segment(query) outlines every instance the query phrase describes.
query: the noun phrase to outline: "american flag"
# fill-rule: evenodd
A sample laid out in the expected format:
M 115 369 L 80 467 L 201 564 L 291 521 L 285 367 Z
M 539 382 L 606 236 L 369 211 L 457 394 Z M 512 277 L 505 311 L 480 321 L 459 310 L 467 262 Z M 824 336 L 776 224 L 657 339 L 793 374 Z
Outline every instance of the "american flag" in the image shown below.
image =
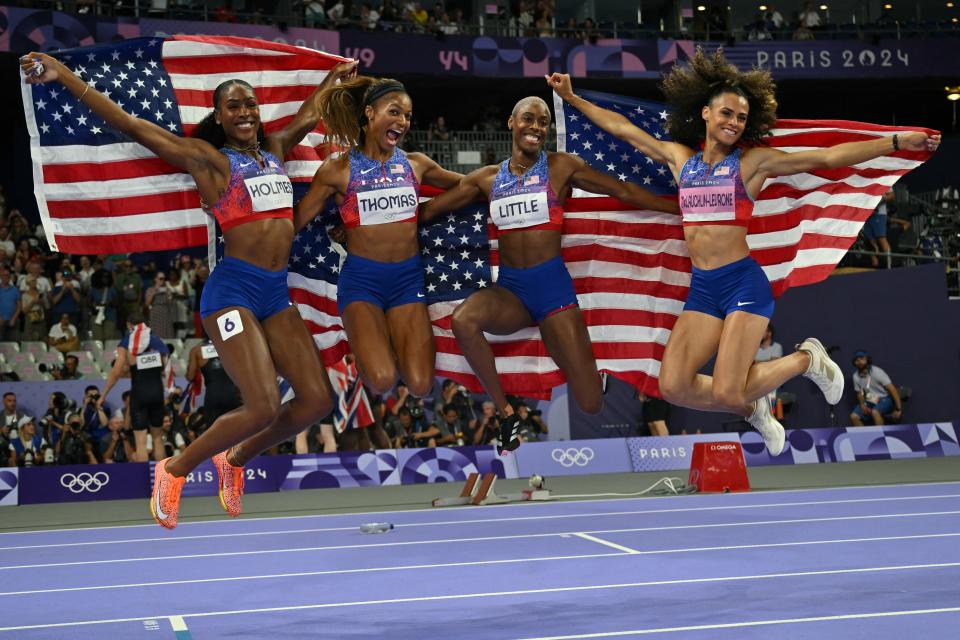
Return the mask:
M 606 198 L 572 198 L 567 202 L 562 251 L 577 288 L 580 305 L 585 314 L 599 368 L 635 384 L 640 390 L 657 395 L 656 384 L 660 358 L 672 327 L 687 296 L 690 266 L 679 217 L 647 211 L 632 211 Z M 901 151 L 849 168 L 822 170 L 768 180 L 761 189 L 747 232 L 752 255 L 763 266 L 777 297 L 791 286 L 816 283 L 827 277 L 850 247 L 881 197 L 899 178 L 928 159 L 930 153 Z M 598 170 L 637 183 L 659 194 L 677 193 L 670 170 L 599 129 L 582 114 L 554 96 L 559 150 L 577 154 Z M 767 143 L 790 153 L 909 131 L 936 132 L 922 128 L 892 127 L 845 121 L 779 120 Z M 589 91 L 579 92 L 585 99 L 626 116 L 631 122 L 658 139 L 670 139 L 665 129 L 668 110 L 663 104 Z
M 67 253 L 110 253 L 172 249 L 206 244 L 209 219 L 202 211 L 192 178 L 168 165 L 146 149 L 112 129 L 57 82 L 41 85 L 22 84 L 22 96 L 30 135 L 36 198 L 50 248 Z M 248 81 L 256 91 L 266 134 L 284 127 L 332 67 L 345 59 L 304 48 L 236 37 L 176 36 L 169 38 L 136 38 L 108 44 L 68 50 L 54 54 L 92 88 L 99 90 L 131 114 L 151 121 L 176 134 L 189 136 L 212 107 L 213 89 L 224 80 L 238 78 Z M 286 168 L 293 181 L 309 182 L 327 152 L 321 125 L 288 154 Z

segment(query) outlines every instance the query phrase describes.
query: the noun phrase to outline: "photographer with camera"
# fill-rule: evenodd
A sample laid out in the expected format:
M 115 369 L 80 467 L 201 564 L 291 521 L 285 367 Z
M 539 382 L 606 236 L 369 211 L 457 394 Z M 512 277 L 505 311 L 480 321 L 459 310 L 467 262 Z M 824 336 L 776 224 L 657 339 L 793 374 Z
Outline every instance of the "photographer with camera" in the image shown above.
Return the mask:
M 135 443 L 131 429 L 125 428 L 123 416 L 119 412 L 108 420 L 108 435 L 101 440 L 101 453 L 104 463 L 122 463 L 132 461 L 135 456 Z
M 77 413 L 72 413 L 67 416 L 63 433 L 56 443 L 54 453 L 56 457 L 57 464 L 63 465 L 76 464 L 97 464 L 96 456 L 95 458 L 91 437 L 84 431 L 82 417 Z
M 109 434 L 108 427 L 110 408 L 108 404 L 97 405 L 100 398 L 99 388 L 95 385 L 88 385 L 84 391 L 84 396 L 81 408 L 81 414 L 83 429 L 94 443 L 99 446 L 93 448 L 100 458 L 101 454 L 99 445 L 103 440 Z
M 39 370 L 44 373 L 49 373 L 56 380 L 73 380 L 83 378 L 82 374 L 78 371 L 79 363 L 79 358 L 75 355 L 67 355 L 64 360 L 64 366 L 50 368 L 45 364 L 41 362 L 38 366 Z
M 439 422 L 440 436 L 437 440 L 437 445 L 454 445 L 461 446 L 468 443 L 472 444 L 474 440 L 476 420 L 467 420 L 463 418 L 458 407 L 451 403 L 444 407 L 442 417 Z
M 48 399 L 48 408 L 37 424 L 38 430 L 44 438 L 52 447 L 56 446 L 60 438 L 67 429 L 67 416 L 75 407 L 75 403 L 71 400 L 62 391 L 54 391 Z
M 495 404 L 489 400 L 482 403 L 482 413 L 478 418 L 473 440 L 473 445 L 487 445 L 497 442 L 499 437 L 500 421 L 497 415 Z
M 418 417 L 414 417 L 412 409 L 402 405 L 398 411 L 391 433 L 394 445 L 397 448 L 434 447 L 438 446 L 438 439 L 445 436 L 435 424 L 427 424 L 424 417 L 422 407 L 413 407 L 418 410 Z
M 887 373 L 878 366 L 873 365 L 871 356 L 865 350 L 857 350 L 854 354 L 853 363 L 856 369 L 851 376 L 857 397 L 858 404 L 850 415 L 853 426 L 863 426 L 866 420 L 876 426 L 883 425 L 886 416 L 897 423 L 902 416 L 902 400 L 898 390 Z
M 165 343 L 151 332 L 150 328 L 145 324 L 141 312 L 133 311 L 127 317 L 128 332 L 117 346 L 117 357 L 109 374 L 98 404 L 102 403 L 119 378 L 129 371 L 131 380 L 130 424 L 135 433 L 136 443 L 136 461 L 147 462 L 147 442 L 148 432 L 153 441 L 153 457 L 158 461 L 163 459 L 162 427 L 164 412 L 164 392 L 163 373 L 169 351 Z
M 542 411 L 538 410 L 532 410 L 528 405 L 521 403 L 517 408 L 517 414 L 519 418 L 518 432 L 520 436 L 521 442 L 538 441 L 549 432 L 546 424 L 542 419 Z
M 8 466 L 27 467 L 44 464 L 53 461 L 53 455 L 45 438 L 36 432 L 35 420 L 30 416 L 23 416 L 17 424 L 18 437 L 12 439 L 8 449 Z
M 435 407 L 435 414 L 438 418 L 438 421 L 442 421 L 442 417 L 446 407 L 452 404 L 456 409 L 461 419 L 465 421 L 476 420 L 476 414 L 473 407 L 472 397 L 465 387 L 457 384 L 453 379 L 445 379 L 442 384 L 440 397 L 437 401 Z

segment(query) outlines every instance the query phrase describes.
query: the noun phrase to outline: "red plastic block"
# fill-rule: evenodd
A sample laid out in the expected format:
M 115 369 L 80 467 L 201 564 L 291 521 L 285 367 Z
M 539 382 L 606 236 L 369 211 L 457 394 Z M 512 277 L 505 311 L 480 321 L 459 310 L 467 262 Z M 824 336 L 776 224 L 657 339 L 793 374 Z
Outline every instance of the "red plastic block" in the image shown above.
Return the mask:
M 696 486 L 699 492 L 726 492 L 749 491 L 750 487 L 741 446 L 739 442 L 710 442 L 694 444 L 692 459 L 688 483 Z

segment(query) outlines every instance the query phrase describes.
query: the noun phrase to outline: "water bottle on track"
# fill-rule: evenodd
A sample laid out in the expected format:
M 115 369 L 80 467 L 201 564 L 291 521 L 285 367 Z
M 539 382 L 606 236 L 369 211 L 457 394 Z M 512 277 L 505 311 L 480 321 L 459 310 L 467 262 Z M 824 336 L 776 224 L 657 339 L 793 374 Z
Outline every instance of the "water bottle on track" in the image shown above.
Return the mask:
M 384 533 L 394 529 L 394 525 L 391 523 L 369 523 L 360 525 L 360 532 L 367 534 L 371 534 Z

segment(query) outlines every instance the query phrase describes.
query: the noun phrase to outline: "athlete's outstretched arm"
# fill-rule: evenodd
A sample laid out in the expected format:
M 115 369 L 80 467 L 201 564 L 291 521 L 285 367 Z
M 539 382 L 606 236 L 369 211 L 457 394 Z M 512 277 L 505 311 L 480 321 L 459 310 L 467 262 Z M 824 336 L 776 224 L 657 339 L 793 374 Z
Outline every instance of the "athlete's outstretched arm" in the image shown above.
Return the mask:
M 482 167 L 463 177 L 456 186 L 433 198 L 429 201 L 420 205 L 418 217 L 421 223 L 430 221 L 442 214 L 462 207 L 484 197 L 486 192 L 480 187 L 480 181 L 490 174 L 491 167 Z
M 304 101 L 292 120 L 282 129 L 267 137 L 271 143 L 275 142 L 279 147 L 281 159 L 312 130 L 317 126 L 321 119 L 321 115 L 318 102 L 318 97 L 321 92 L 341 79 L 349 78 L 356 74 L 358 61 L 354 60 L 346 60 L 329 71 L 321 83 L 311 95 Z
M 229 164 L 225 157 L 205 141 L 192 138 L 182 138 L 146 120 L 135 117 L 125 112 L 121 107 L 87 84 L 59 61 L 47 54 L 32 52 L 21 58 L 20 63 L 27 83 L 34 84 L 57 81 L 113 128 L 127 135 L 173 166 L 190 173 L 195 177 L 214 166 L 229 171 Z M 37 63 L 41 63 L 45 70 L 38 77 L 32 73 Z
M 422 153 L 410 153 L 407 157 L 411 164 L 421 167 L 421 183 L 447 190 L 457 186 L 465 175 L 445 169 L 434 160 Z
M 789 153 L 770 148 L 756 148 L 747 153 L 745 159 L 744 182 L 770 177 L 790 175 L 816 169 L 847 167 L 892 153 L 897 150 L 894 146 L 894 137 L 890 136 L 865 141 L 845 143 L 820 149 Z M 923 132 L 896 133 L 896 147 L 901 150 L 918 151 L 936 151 L 942 137 L 938 134 L 929 135 Z
M 565 161 L 573 164 L 573 170 L 570 176 L 569 180 L 572 185 L 589 192 L 608 195 L 639 208 L 676 214 L 680 213 L 677 197 L 661 197 L 631 182 L 621 181 L 607 174 L 602 173 L 594 169 L 581 158 L 568 154 L 560 154 Z
M 609 133 L 633 146 L 656 162 L 668 165 L 676 174 L 691 154 L 690 149 L 680 144 L 656 139 L 629 121 L 625 116 L 598 106 L 574 94 L 569 74 L 554 73 L 547 77 L 547 83 L 562 99 L 587 116 L 590 120 Z
M 118 346 L 113 367 L 109 373 L 100 396 L 97 402 L 97 407 L 101 408 L 109 392 L 116 383 L 119 378 L 123 376 L 128 366 L 127 353 L 128 353 L 126 348 Z
M 294 219 L 295 229 L 298 231 L 305 227 L 323 208 L 327 200 L 341 190 L 337 186 L 343 177 L 344 168 L 343 161 L 343 156 L 336 158 L 328 157 L 315 174 L 307 193 L 294 207 Z

